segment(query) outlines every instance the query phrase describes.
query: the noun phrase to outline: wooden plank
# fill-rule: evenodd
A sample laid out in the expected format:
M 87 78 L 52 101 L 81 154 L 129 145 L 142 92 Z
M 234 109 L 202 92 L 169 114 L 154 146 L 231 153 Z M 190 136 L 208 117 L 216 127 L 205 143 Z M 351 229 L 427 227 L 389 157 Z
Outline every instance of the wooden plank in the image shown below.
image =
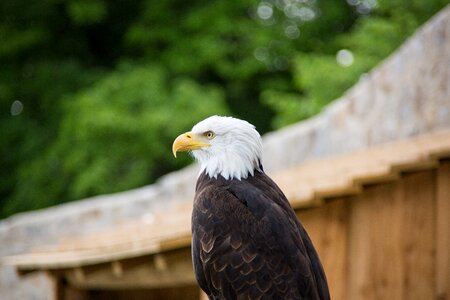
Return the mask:
M 391 183 L 367 187 L 363 194 L 351 202 L 349 226 L 348 277 L 347 287 L 348 293 L 347 299 L 402 299 L 402 287 L 403 275 L 401 261 L 402 251 L 401 242 L 401 201 L 396 195 L 397 185 Z
M 186 228 L 188 228 L 189 232 L 188 234 L 179 235 L 178 237 L 172 239 L 162 240 L 160 243 L 159 247 L 160 251 L 167 251 L 167 250 L 183 248 L 187 246 L 190 246 L 192 237 L 191 238 L 190 230 L 190 226 Z
M 397 164 L 393 164 L 391 167 L 393 173 L 408 172 L 415 172 L 433 169 L 437 168 L 439 164 L 437 160 L 428 160 L 424 159 L 422 160 L 418 160 L 409 162 L 405 162 Z
M 187 285 L 174 288 L 169 287 L 167 288 L 143 289 L 131 289 L 103 290 L 92 290 L 88 291 L 88 296 L 82 299 L 109 300 L 156 300 L 160 299 L 167 300 L 199 300 L 199 291 L 197 285 Z
M 67 269 L 64 274 L 70 284 L 75 287 L 81 289 L 126 289 L 149 288 L 155 288 L 196 284 L 191 259 L 190 248 L 174 250 L 161 254 L 139 257 L 120 261 L 121 267 L 121 276 L 118 276 L 111 267 L 111 263 L 106 263 L 90 266 L 83 267 L 83 277 L 77 276 L 75 269 Z
M 446 148 L 444 147 L 441 149 L 430 151 L 429 156 L 431 160 L 447 159 L 450 158 L 450 147 Z
M 52 299 L 57 300 L 78 300 L 89 299 L 87 291 L 85 290 L 78 289 L 74 287 L 69 285 L 64 279 L 54 274 L 54 278 L 55 286 L 54 295 Z
M 69 285 L 65 287 L 64 293 L 63 300 L 82 300 L 90 298 L 88 296 L 88 295 L 87 291 L 78 289 Z
M 353 196 L 358 194 L 361 193 L 361 188 L 356 186 L 353 186 L 352 184 L 348 184 L 344 186 L 334 186 L 329 188 L 325 188 L 317 189 L 315 193 L 314 194 L 315 199 L 319 201 L 323 199 L 332 198 L 344 197 L 349 196 Z
M 186 225 L 181 230 L 173 229 L 173 232 L 164 236 L 164 238 L 157 239 L 151 238 L 145 239 L 143 233 L 140 239 L 126 239 L 120 242 L 116 241 L 110 244 L 106 244 L 99 245 L 94 242 L 89 243 L 83 242 L 79 242 L 80 249 L 64 250 L 57 248 L 51 251 L 32 253 L 2 258 L 2 263 L 14 265 L 23 273 L 36 269 L 57 269 L 70 268 L 83 265 L 90 265 L 119 260 L 146 255 L 163 252 L 167 250 L 182 248 L 190 246 L 190 226 Z
M 200 293 L 199 298 L 201 300 L 209 300 L 209 299 L 206 293 L 204 292 L 202 291 L 204 290 L 199 289 Z
M 347 266 L 348 271 L 347 278 L 347 299 L 364 299 L 367 293 L 367 289 L 366 285 L 368 280 L 367 275 L 368 264 L 370 257 L 370 247 L 371 247 L 369 238 L 370 215 L 370 211 L 367 206 L 368 202 L 367 198 L 364 193 L 351 203 L 349 222 L 348 240 L 349 240 Z
M 301 221 L 311 238 L 322 262 L 328 281 L 332 299 L 337 300 L 342 300 L 347 299 L 345 291 L 346 273 L 347 229 L 347 202 L 345 198 L 340 198 L 326 203 L 320 207 L 307 210 L 303 210 L 297 213 Z
M 436 188 L 437 192 L 436 205 L 436 299 L 442 300 L 446 299 L 450 299 L 450 160 L 442 161 L 442 163 L 437 172 L 437 183 Z
M 308 209 L 320 206 L 323 204 L 323 200 L 317 198 L 313 196 L 311 198 L 307 199 L 302 199 L 294 198 L 292 201 L 292 198 L 288 198 L 289 201 L 293 209 L 296 210 Z
M 435 191 L 435 171 L 423 171 L 415 173 L 406 174 L 400 183 L 401 195 L 403 203 L 403 222 L 402 231 L 403 247 L 404 281 L 404 298 L 409 300 L 434 299 L 435 283 L 435 243 L 436 239 L 435 232 L 435 202 L 436 198 Z
M 398 180 L 400 176 L 396 173 L 384 172 L 380 172 L 382 173 L 368 173 L 364 175 L 358 176 L 353 178 L 353 185 L 358 186 L 370 185 L 377 184 L 387 183 Z

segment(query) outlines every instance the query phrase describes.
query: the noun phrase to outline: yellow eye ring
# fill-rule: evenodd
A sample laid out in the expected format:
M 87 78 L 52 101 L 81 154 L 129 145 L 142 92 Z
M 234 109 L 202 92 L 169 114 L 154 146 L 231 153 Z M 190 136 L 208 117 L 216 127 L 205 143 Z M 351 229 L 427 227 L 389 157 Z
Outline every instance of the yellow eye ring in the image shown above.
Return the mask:
M 203 134 L 207 139 L 213 139 L 215 137 L 215 133 L 211 131 L 208 131 Z

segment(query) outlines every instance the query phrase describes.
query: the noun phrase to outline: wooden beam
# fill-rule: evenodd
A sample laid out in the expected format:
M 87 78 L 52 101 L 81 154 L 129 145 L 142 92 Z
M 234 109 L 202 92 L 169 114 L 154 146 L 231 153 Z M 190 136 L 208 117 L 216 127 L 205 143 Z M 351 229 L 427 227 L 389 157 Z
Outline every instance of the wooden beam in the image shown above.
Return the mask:
M 436 200 L 436 282 L 436 292 L 435 299 L 450 299 L 450 160 L 444 160 L 441 164 L 437 172 L 437 182 L 436 187 L 437 191 Z
M 435 277 L 435 264 L 436 238 L 435 234 L 436 224 L 436 192 L 435 187 L 436 181 L 436 175 L 435 171 L 424 171 L 405 175 L 401 183 L 401 193 L 404 203 L 402 216 L 403 220 L 402 227 L 403 254 L 402 258 L 404 271 L 404 290 L 403 299 L 417 300 L 434 298 L 436 278 Z
M 64 272 L 64 276 L 70 284 L 80 289 L 87 289 L 91 288 L 100 289 L 116 289 L 157 288 L 175 286 L 196 284 L 191 259 L 190 248 L 186 248 L 174 250 L 154 255 L 143 256 L 112 263 L 107 263 L 90 266 L 86 266 L 82 268 L 83 276 L 80 276 L 80 268 L 68 269 Z
M 357 186 L 353 186 L 352 184 L 349 184 L 345 186 L 335 186 L 331 188 L 329 188 L 317 189 L 314 194 L 314 196 L 318 201 L 329 198 L 336 198 L 354 196 L 360 193 L 361 193 L 362 189 L 361 188 Z
M 395 181 L 399 179 L 400 177 L 398 174 L 389 172 L 385 172 L 387 173 L 377 173 L 379 174 L 374 173 L 372 174 L 370 173 L 358 176 L 353 179 L 353 184 L 357 186 L 364 186 L 378 184 L 387 183 Z
M 400 198 L 396 196 L 398 185 L 394 183 L 386 183 L 365 188 L 363 194 L 352 201 L 349 212 L 348 251 L 347 255 L 348 271 L 346 286 L 346 299 L 402 299 L 402 266 L 401 262 L 402 252 L 402 246 L 400 241 L 402 236 L 401 225 L 402 204 Z
M 346 286 L 347 246 L 348 242 L 347 238 L 348 224 L 348 198 L 341 198 L 326 202 L 323 206 L 307 210 L 297 211 L 298 217 L 308 232 L 318 253 L 324 268 L 328 281 L 332 300 L 346 300 Z
M 123 277 L 124 270 L 123 272 L 123 266 L 121 262 L 119 261 L 114 261 L 111 263 L 111 267 L 113 275 L 119 278 Z
M 423 159 L 425 160 L 417 160 L 409 162 L 405 162 L 397 164 L 392 164 L 391 168 L 394 173 L 405 173 L 423 171 L 432 169 L 436 169 L 440 163 L 436 160 L 427 160 Z
M 152 257 L 154 258 L 153 261 L 155 266 L 158 271 L 165 272 L 168 270 L 168 263 L 166 259 L 166 256 L 162 254 L 156 254 Z
M 72 270 L 73 277 L 79 282 L 84 282 L 86 278 L 82 267 L 77 267 Z

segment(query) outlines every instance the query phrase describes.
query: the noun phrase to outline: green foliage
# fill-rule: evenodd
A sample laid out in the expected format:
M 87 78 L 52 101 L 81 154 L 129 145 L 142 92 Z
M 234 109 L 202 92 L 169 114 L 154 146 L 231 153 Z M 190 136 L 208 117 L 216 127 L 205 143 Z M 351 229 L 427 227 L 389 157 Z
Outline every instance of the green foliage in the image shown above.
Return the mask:
M 396 49 L 425 19 L 418 11 L 422 13 L 426 10 L 429 15 L 445 5 L 444 1 L 436 1 L 428 2 L 429 6 L 425 7 L 421 1 L 416 1 L 410 6 L 410 2 L 399 0 L 397 1 L 381 1 L 370 17 L 363 17 L 358 19 L 349 31 L 335 36 L 326 49 L 318 49 L 314 52 L 298 52 L 294 57 L 293 71 L 295 90 L 291 92 L 285 92 L 278 90 L 267 90 L 262 93 L 261 98 L 267 105 L 276 111 L 276 115 L 273 119 L 273 124 L 275 128 L 283 127 L 289 124 L 316 115 L 326 104 L 339 97 L 349 88 L 358 81 L 360 76 L 367 72 Z M 349 65 L 340 65 L 337 58 L 338 51 L 343 49 L 349 51 L 353 56 L 353 62 Z
M 67 12 L 75 24 L 82 25 L 88 25 L 102 22 L 106 16 L 107 12 L 107 8 L 105 3 L 100 0 L 77 0 L 69 2 L 67 8 Z
M 192 124 L 212 114 L 227 114 L 223 93 L 219 89 L 212 86 L 202 86 L 187 78 L 179 78 L 168 84 L 167 75 L 161 67 L 148 65 L 139 67 L 128 65 L 109 75 L 89 88 L 72 96 L 67 102 L 56 139 L 41 156 L 19 170 L 19 175 L 22 179 L 21 188 L 13 196 L 12 207 L 7 206 L 7 211 L 14 211 L 18 206 L 32 208 L 53 204 L 56 199 L 73 200 L 104 193 L 116 192 L 144 185 L 165 173 L 187 163 L 187 159 L 173 160 L 171 150 L 171 143 L 175 136 L 190 129 Z M 28 195 L 47 202 L 29 204 L 22 202 Z M 44 193 L 39 195 L 35 191 Z
M 232 114 L 253 122 L 262 133 L 314 115 L 325 105 L 339 96 L 399 45 L 420 25 L 446 4 L 447 0 L 420 1 L 392 0 L 328 1 L 225 0 L 197 1 L 165 0 L 161 1 L 91 0 L 2 0 L 0 4 L 0 104 L 2 116 L 0 120 L 0 165 L 1 169 L 0 194 L 0 218 L 24 210 L 36 209 L 98 194 L 121 191 L 150 183 L 163 174 L 187 164 L 190 160 L 186 155 L 175 161 L 171 156 L 170 146 L 175 136 L 188 129 L 200 119 L 213 114 Z M 353 53 L 353 63 L 341 65 L 337 62 L 336 55 L 343 48 Z M 12 104 L 17 102 L 23 106 L 23 111 L 12 112 Z

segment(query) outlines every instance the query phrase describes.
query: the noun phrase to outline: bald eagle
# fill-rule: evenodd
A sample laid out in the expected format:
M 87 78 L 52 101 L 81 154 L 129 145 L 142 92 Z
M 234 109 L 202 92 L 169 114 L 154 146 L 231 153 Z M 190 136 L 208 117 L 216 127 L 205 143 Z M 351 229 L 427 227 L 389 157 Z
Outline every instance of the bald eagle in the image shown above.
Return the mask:
M 246 121 L 230 117 L 212 116 L 196 124 L 191 131 L 178 136 L 173 143 L 173 152 L 175 156 L 178 151 L 189 151 L 200 164 L 201 168 L 196 187 L 192 216 L 192 257 L 195 274 L 199 285 L 210 299 L 330 299 L 326 278 L 319 258 L 309 237 L 282 191 L 264 172 L 261 161 L 262 153 L 262 143 L 261 138 L 255 127 Z

